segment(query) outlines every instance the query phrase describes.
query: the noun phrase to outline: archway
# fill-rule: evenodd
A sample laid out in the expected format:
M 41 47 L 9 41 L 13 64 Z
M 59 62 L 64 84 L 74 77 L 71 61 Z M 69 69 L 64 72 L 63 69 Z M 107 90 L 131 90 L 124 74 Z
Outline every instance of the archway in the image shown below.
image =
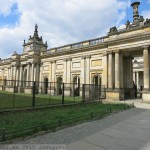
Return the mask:
M 46 76 L 44 79 L 44 94 L 47 94 L 48 92 L 48 78 Z
M 80 96 L 80 78 L 77 76 L 76 75 L 73 79 L 73 92 L 74 96 Z
M 97 74 L 93 76 L 93 82 L 92 95 L 94 96 L 91 96 L 95 99 L 99 99 L 101 95 L 101 79 L 100 75 L 97 75 Z
M 61 95 L 62 93 L 62 84 L 63 82 L 62 77 L 58 77 L 57 80 L 57 95 Z
M 93 78 L 93 84 L 96 86 L 101 86 L 101 77 L 98 75 L 94 75 Z

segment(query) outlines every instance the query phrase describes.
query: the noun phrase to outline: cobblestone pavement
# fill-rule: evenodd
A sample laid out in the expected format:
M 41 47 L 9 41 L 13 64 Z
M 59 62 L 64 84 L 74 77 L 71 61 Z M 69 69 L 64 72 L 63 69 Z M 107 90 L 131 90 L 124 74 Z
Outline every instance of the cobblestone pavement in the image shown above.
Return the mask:
M 150 109 L 149 104 L 144 104 L 143 108 L 135 108 L 128 110 L 115 114 L 113 114 L 102 119 L 84 123 L 70 127 L 54 132 L 53 132 L 43 135 L 38 136 L 21 142 L 17 141 L 14 143 L 23 144 L 66 144 L 67 146 L 67 150 L 106 150 L 104 149 L 113 150 L 150 150 L 150 112 L 149 107 Z M 140 101 L 139 100 L 138 105 L 140 105 Z

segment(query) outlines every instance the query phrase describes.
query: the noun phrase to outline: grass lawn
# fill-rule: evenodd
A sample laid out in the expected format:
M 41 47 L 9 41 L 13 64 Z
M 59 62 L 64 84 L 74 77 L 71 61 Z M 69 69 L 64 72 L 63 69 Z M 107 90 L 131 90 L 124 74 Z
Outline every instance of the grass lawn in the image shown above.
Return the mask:
M 1 114 L 0 117 L 0 129 L 1 131 L 4 127 L 7 133 L 8 132 L 12 132 L 16 130 L 20 130 L 31 127 L 40 125 L 49 124 L 41 128 L 34 128 L 37 130 L 36 132 L 43 130 L 50 129 L 57 127 L 58 127 L 59 122 L 59 118 L 61 119 L 61 123 L 64 125 L 80 121 L 86 120 L 91 118 L 91 111 L 93 116 L 99 116 L 104 113 L 103 111 L 107 110 L 112 109 L 112 111 L 116 110 L 118 111 L 124 109 L 125 109 L 126 104 L 110 104 L 94 103 L 91 103 L 87 104 L 82 104 L 64 107 L 50 108 L 43 109 L 39 110 L 16 112 L 14 112 L 6 114 Z M 6 135 L 7 139 L 12 138 L 19 136 L 23 136 L 29 134 L 34 134 L 32 133 L 36 130 L 32 129 L 24 131 L 18 132 Z M 68 121 L 66 120 L 71 119 L 73 120 Z M 76 118 L 75 120 L 71 118 Z M 53 124 L 51 123 L 56 122 Z M 1 136 L 0 139 L 1 141 Z
M 2 92 L 1 90 L 0 95 L 0 109 L 4 109 L 16 107 L 32 107 L 32 94 L 16 93 L 14 94 L 10 92 Z M 61 94 L 60 96 L 55 96 L 46 94 L 44 95 L 36 94 L 35 99 L 35 106 L 45 105 L 49 105 L 60 104 L 62 103 L 62 98 Z M 68 103 L 81 102 L 82 97 L 65 97 L 65 103 Z

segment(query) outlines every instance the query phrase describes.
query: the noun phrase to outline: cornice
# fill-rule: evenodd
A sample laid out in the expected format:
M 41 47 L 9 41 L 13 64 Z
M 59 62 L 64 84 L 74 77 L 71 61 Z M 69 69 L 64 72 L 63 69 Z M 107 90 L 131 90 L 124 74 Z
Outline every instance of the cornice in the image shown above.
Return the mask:
M 143 34 L 139 35 L 140 34 L 128 37 L 117 39 L 109 41 L 108 42 L 108 46 L 120 44 L 130 42 L 138 41 L 150 39 L 150 34 Z
M 41 60 L 43 58 L 52 57 L 64 55 L 69 54 L 71 54 L 83 52 L 87 52 L 95 50 L 99 48 L 107 48 L 107 43 L 105 43 L 107 42 L 95 45 L 85 46 L 84 48 L 84 46 L 80 48 L 72 49 L 65 50 L 63 51 L 50 53 L 46 53 L 41 56 Z

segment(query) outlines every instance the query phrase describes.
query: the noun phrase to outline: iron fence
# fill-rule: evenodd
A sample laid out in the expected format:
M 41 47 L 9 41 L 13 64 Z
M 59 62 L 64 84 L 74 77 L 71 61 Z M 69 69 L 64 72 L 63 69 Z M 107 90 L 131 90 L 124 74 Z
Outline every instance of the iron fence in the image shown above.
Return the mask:
M 101 100 L 105 98 L 106 97 L 106 93 L 105 86 L 100 85 L 88 84 L 84 84 L 83 87 L 83 91 L 82 95 L 83 101 L 90 101 Z
M 32 108 L 40 106 L 57 105 L 69 104 L 82 102 L 89 101 L 100 100 L 105 97 L 105 87 L 101 85 L 83 84 L 78 85 L 73 83 L 68 83 L 48 82 L 25 81 L 11 80 L 0 80 L 0 110 L 2 109 L 23 108 L 27 107 Z
M 98 112 L 94 112 L 88 113 L 87 114 L 76 117 L 71 118 L 67 118 L 65 119 L 60 116 L 59 115 L 58 119 L 50 123 L 39 125 L 33 126 L 26 128 L 21 129 L 12 131 L 6 131 L 8 130 L 4 128 L 0 130 L 0 142 L 3 142 L 10 139 L 23 136 L 23 137 L 27 135 L 31 135 L 36 133 L 40 131 L 44 131 L 48 130 L 51 131 L 64 126 L 74 124 L 78 122 L 83 122 L 85 120 L 89 120 L 99 118 L 101 118 L 110 114 L 113 113 L 125 110 L 134 107 L 134 104 L 123 104 L 121 105 L 123 106 L 118 109 L 114 107 L 107 108 Z

